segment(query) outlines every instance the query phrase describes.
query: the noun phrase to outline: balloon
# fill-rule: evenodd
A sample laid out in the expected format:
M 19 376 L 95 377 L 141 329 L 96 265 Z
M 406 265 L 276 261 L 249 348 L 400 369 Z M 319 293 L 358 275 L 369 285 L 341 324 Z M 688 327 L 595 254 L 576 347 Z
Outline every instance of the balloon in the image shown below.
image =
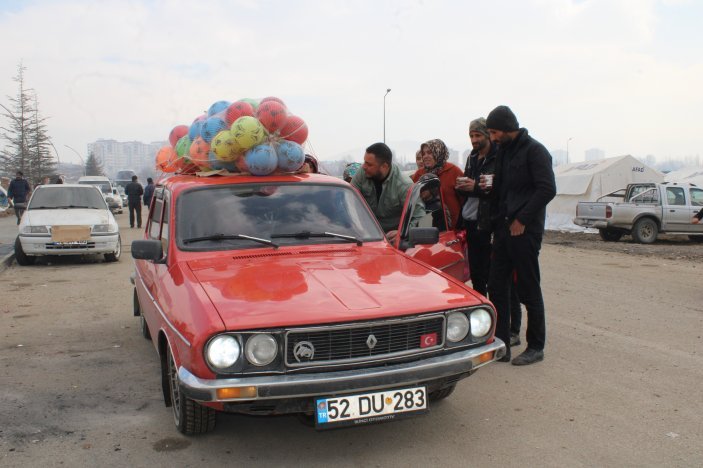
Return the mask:
M 256 117 L 271 135 L 272 134 L 281 129 L 285 124 L 287 119 L 288 113 L 286 108 L 283 104 L 276 101 L 267 101 L 260 104 L 256 112 Z
M 238 172 L 237 165 L 233 162 L 226 162 L 218 159 L 214 152 L 210 151 L 208 155 L 208 159 L 210 166 L 213 170 L 218 170 L 225 169 L 231 172 Z M 243 159 L 243 157 L 239 159 Z
M 200 137 L 198 137 L 191 143 L 189 155 L 192 162 L 203 168 L 209 168 L 210 166 L 208 155 L 210 151 L 210 145 L 206 142 Z
M 246 166 L 251 174 L 261 176 L 270 174 L 276 169 L 278 161 L 273 145 L 267 143 L 258 145 L 246 152 L 245 157 Z
M 263 142 L 266 137 L 266 131 L 262 124 L 254 117 L 248 116 L 244 116 L 239 118 L 232 124 L 231 131 L 234 137 L 236 144 L 243 150 L 247 150 Z
M 179 157 L 185 157 L 189 156 L 189 152 L 191 144 L 190 138 L 186 135 L 179 139 L 176 145 L 176 152 Z
M 216 134 L 225 129 L 227 126 L 224 120 L 218 117 L 209 117 L 205 122 L 201 130 L 201 136 L 205 142 L 210 143 L 212 139 Z
M 212 140 L 211 149 L 219 160 L 227 162 L 231 162 L 241 156 L 244 151 L 237 144 L 231 131 L 227 130 L 223 130 L 216 135 Z
M 189 129 L 188 135 L 192 142 L 198 137 L 201 136 L 201 130 L 205 120 L 207 119 L 207 115 L 203 114 L 195 119 L 191 125 Z
M 241 100 L 233 103 L 228 107 L 225 113 L 225 121 L 229 126 L 240 117 L 245 116 L 254 116 L 254 107 L 249 103 Z
M 169 141 L 172 147 L 176 145 L 180 138 L 188 134 L 189 132 L 189 127 L 185 125 L 178 125 L 172 129 L 169 135 Z
M 212 104 L 209 108 L 207 113 L 208 117 L 211 117 L 227 109 L 231 102 L 222 100 L 223 101 L 218 101 Z
M 305 154 L 302 146 L 294 142 L 286 140 L 280 141 L 276 150 L 278 161 L 278 168 L 283 171 L 294 172 L 301 168 L 305 160 Z
M 158 170 L 165 171 L 165 168 L 169 166 L 170 163 L 176 159 L 176 153 L 174 148 L 170 146 L 164 146 L 157 151 L 156 160 L 156 169 Z
M 271 96 L 261 99 L 259 105 L 260 105 L 266 102 L 275 102 L 279 103 L 285 107 L 286 107 L 284 102 L 279 98 Z
M 256 100 L 251 98 L 244 98 L 239 101 L 243 101 L 246 102 L 250 104 L 255 111 L 260 103 Z
M 279 133 L 281 138 L 295 142 L 302 145 L 306 140 L 308 136 L 308 128 L 305 122 L 300 117 L 289 115 L 285 124 Z

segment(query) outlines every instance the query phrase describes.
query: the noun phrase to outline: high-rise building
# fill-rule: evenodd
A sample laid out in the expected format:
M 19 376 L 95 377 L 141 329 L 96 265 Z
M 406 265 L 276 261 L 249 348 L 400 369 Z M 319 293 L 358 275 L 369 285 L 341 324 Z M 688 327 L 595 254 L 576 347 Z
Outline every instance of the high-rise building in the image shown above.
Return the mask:
M 585 161 L 593 161 L 605 159 L 605 151 L 601 149 L 597 148 L 592 148 L 585 151 Z
M 557 150 L 551 150 L 550 153 L 552 157 L 552 165 L 557 166 L 568 163 L 567 162 L 567 152 L 564 150 L 559 149 Z
M 119 170 L 131 169 L 140 174 L 144 168 L 152 169 L 154 163 L 156 154 L 161 147 L 168 144 L 168 142 L 160 142 L 144 143 L 135 141 L 127 142 L 119 142 L 115 140 L 110 140 L 100 139 L 87 145 L 88 154 L 93 153 L 98 161 L 102 163 L 105 174 L 109 177 L 114 177 Z

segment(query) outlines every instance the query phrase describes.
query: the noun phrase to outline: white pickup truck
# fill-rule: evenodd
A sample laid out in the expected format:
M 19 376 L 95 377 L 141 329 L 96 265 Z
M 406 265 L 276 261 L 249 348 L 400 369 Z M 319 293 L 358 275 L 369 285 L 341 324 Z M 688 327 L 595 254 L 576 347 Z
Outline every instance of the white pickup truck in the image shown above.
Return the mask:
M 635 242 L 644 243 L 651 243 L 655 241 L 659 233 L 688 235 L 692 241 L 703 242 L 703 224 L 692 224 L 691 219 L 703 206 L 703 189 L 692 184 L 678 183 L 637 183 L 599 198 L 597 202 L 578 202 L 574 223 L 581 226 L 598 229 L 602 239 L 606 241 L 618 241 L 624 234 L 630 234 Z M 624 201 L 606 201 L 606 199 L 614 200 L 621 199 Z

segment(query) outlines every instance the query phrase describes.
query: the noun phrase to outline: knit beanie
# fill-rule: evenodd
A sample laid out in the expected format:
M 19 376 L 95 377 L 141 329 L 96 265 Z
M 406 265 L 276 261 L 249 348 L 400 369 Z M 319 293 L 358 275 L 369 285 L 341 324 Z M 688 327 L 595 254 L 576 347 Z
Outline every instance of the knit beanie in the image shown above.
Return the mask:
M 507 132 L 515 131 L 519 130 L 519 125 L 515 115 L 508 106 L 501 105 L 492 110 L 488 115 L 486 122 L 487 129 L 490 129 Z
M 489 138 L 489 135 L 486 124 L 486 118 L 480 117 L 470 122 L 469 132 L 478 132 L 483 134 Z

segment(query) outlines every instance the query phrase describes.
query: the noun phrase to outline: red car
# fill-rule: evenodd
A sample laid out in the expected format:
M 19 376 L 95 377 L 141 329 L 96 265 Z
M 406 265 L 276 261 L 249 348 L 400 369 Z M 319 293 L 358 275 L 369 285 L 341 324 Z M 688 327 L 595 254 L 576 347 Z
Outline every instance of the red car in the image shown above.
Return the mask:
M 461 239 L 446 229 L 445 213 L 431 180 L 410 190 L 399 229 L 399 244 L 392 247 L 358 191 L 339 179 L 316 174 L 257 177 L 240 175 L 203 177 L 177 174 L 157 185 L 150 209 L 145 238 L 131 244 L 135 263 L 134 314 L 140 316 L 143 336 L 152 339 L 161 361 L 161 379 L 166 406 L 172 406 L 176 427 L 186 435 L 212 431 L 218 411 L 263 415 L 297 413 L 313 418 L 318 429 L 390 420 L 428 411 L 429 403 L 449 396 L 458 381 L 505 354 L 505 345 L 494 337 L 495 311 L 488 300 L 465 285 L 466 270 Z

